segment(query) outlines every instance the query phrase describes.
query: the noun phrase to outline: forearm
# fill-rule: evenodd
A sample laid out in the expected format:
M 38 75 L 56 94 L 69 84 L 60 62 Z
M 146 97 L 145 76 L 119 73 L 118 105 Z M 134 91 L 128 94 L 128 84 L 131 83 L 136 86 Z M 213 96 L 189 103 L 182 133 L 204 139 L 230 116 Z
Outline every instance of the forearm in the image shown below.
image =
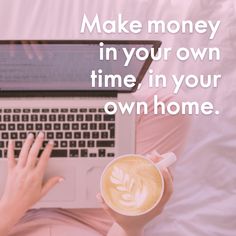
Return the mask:
M 143 228 L 133 227 L 135 228 L 124 229 L 119 225 L 116 223 L 114 223 L 110 229 L 107 235 L 108 236 L 142 236 L 144 235 L 143 230 Z
M 0 235 L 3 236 L 7 236 L 11 230 L 14 225 L 19 221 L 22 216 L 22 214 L 20 214 L 16 211 L 13 210 L 15 209 L 9 209 L 11 208 L 4 206 L 6 205 L 0 203 L 0 215 L 1 219 L 0 224 Z

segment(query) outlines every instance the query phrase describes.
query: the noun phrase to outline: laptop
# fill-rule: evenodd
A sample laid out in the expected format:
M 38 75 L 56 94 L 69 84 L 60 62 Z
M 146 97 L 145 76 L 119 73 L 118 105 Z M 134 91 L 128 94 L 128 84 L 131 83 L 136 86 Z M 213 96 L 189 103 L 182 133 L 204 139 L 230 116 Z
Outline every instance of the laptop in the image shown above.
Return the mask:
M 107 114 L 104 109 L 106 102 L 124 102 L 134 101 L 133 93 L 137 90 L 138 85 L 142 80 L 152 62 L 150 54 L 144 62 L 133 57 L 128 66 L 124 67 L 125 59 L 122 48 L 128 49 L 142 47 L 157 52 L 161 44 L 159 41 L 135 41 L 119 40 L 109 41 L 103 40 L 104 48 L 115 48 L 118 54 L 117 60 L 99 60 L 100 52 L 99 40 L 67 40 L 31 41 L 0 41 L 0 194 L 2 194 L 6 178 L 6 159 L 7 143 L 10 138 L 16 140 L 15 156 L 17 157 L 28 133 L 36 134 L 43 130 L 45 137 L 44 147 L 48 140 L 54 140 L 55 145 L 46 171 L 45 178 L 57 175 L 63 176 L 66 180 L 55 187 L 38 203 L 34 207 L 90 208 L 99 206 L 96 199 L 96 195 L 99 190 L 99 184 L 100 176 L 105 166 L 116 157 L 125 154 L 135 152 L 135 114 L 124 114 L 118 109 L 116 114 Z M 118 74 L 123 78 L 128 74 L 134 75 L 138 80 L 133 88 L 118 85 L 109 87 L 91 87 L 91 73 L 93 69 L 97 74 L 99 69 L 103 69 L 101 75 Z

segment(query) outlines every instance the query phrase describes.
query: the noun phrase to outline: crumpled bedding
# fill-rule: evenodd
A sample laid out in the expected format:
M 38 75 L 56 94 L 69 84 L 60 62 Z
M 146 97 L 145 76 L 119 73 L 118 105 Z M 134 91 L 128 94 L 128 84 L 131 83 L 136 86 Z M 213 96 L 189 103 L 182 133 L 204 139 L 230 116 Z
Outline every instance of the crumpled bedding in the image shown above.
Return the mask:
M 236 97 L 236 23 L 236 2 L 232 0 L 187 0 L 182 1 L 174 0 L 130 0 L 122 1 L 96 0 L 92 1 L 78 0 L 49 0 L 45 1 L 35 0 L 0 0 L 0 39 L 80 39 L 84 38 L 97 39 L 108 38 L 157 39 L 163 41 L 163 46 L 176 48 L 181 46 L 198 47 L 220 47 L 222 54 L 222 59 L 218 62 L 194 62 L 190 60 L 184 63 L 171 58 L 168 62 L 160 61 L 152 65 L 155 71 L 168 75 L 172 73 L 179 74 L 209 74 L 220 73 L 224 76 L 217 89 L 183 89 L 187 97 L 201 101 L 208 100 L 213 101 L 220 113 L 216 116 L 194 116 L 192 125 L 183 155 L 179 159 L 174 171 L 175 193 L 162 215 L 158 217 L 155 221 L 151 222 L 146 231 L 146 235 L 177 236 L 236 236 L 236 134 L 235 130 L 236 120 L 236 109 L 235 105 Z M 114 18 L 118 13 L 122 13 L 125 18 L 132 20 L 137 19 L 144 22 L 149 19 L 158 19 L 167 20 L 176 19 L 205 20 L 222 21 L 220 29 L 214 40 L 208 41 L 208 34 L 200 35 L 177 35 L 161 34 L 123 35 L 88 34 L 81 35 L 79 31 L 82 17 L 84 13 L 91 17 L 98 13 L 102 19 Z

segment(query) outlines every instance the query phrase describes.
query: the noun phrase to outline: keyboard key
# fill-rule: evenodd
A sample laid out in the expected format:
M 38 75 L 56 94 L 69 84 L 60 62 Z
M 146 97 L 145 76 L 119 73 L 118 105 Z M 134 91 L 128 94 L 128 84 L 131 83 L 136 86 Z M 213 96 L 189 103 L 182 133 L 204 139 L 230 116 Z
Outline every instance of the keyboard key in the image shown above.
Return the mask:
M 63 137 L 63 133 L 61 132 L 57 132 L 56 135 L 56 139 L 62 139 Z
M 86 149 L 81 149 L 81 151 L 80 156 L 83 157 L 88 157 L 88 150 Z
M 23 113 L 31 113 L 31 110 L 26 108 L 24 108 L 23 111 Z
M 38 132 L 39 131 L 43 130 L 43 126 L 40 122 L 40 125 L 38 122 L 36 125 L 35 123 L 35 128 Z
M 90 137 L 90 133 L 88 132 L 84 132 L 83 135 L 84 140 L 85 139 L 89 139 Z
M 72 139 L 69 143 L 69 147 L 72 148 L 76 147 L 77 145 L 76 146 L 77 142 L 73 140 Z
M 114 147 L 115 145 L 115 141 L 106 141 L 108 140 L 104 141 L 106 140 L 102 141 L 98 140 L 97 142 L 96 140 L 96 146 L 99 147 Z
M 63 126 L 63 130 L 70 130 L 70 124 L 66 123 L 64 123 Z
M 40 115 L 40 121 L 43 122 L 47 121 L 47 115 Z
M 8 124 L 8 130 L 12 131 L 13 130 L 14 132 L 15 128 L 15 124 Z
M 18 137 L 18 135 L 15 131 L 14 133 L 10 133 L 10 138 L 13 139 L 17 139 Z
M 68 113 L 69 110 L 66 108 L 62 108 L 60 111 L 63 113 Z
M 52 158 L 57 157 L 67 157 L 67 150 L 61 149 L 54 149 L 53 151 L 52 149 L 51 157 L 54 157 Z
M 7 139 L 8 141 L 9 137 L 9 134 L 7 133 L 2 133 L 2 139 Z
M 0 141 L 0 148 L 4 148 L 4 142 L 2 141 Z
M 82 140 L 78 142 L 78 146 L 81 147 L 85 147 L 85 141 Z
M 29 120 L 29 115 L 22 115 L 22 117 L 21 117 L 23 122 L 28 122 Z
M 58 121 L 62 121 L 61 122 L 65 121 L 65 115 L 60 114 L 58 117 Z
M 23 141 L 16 141 L 15 143 L 15 147 L 18 148 L 22 148 L 23 143 L 21 142 Z
M 67 121 L 70 121 L 68 122 L 73 121 L 74 121 L 75 117 L 74 119 L 74 115 L 69 114 L 71 115 L 67 115 Z
M 79 150 L 75 149 L 73 149 L 69 151 L 69 156 L 72 157 L 78 157 L 79 155 Z
M 4 113 L 11 113 L 13 111 L 10 109 L 4 109 L 4 111 L 3 109 Z
M 56 139 L 54 142 L 54 148 L 57 148 L 59 145 L 58 141 Z
M 14 152 L 15 157 L 18 158 L 20 154 L 21 150 L 22 149 L 15 149 Z
M 86 123 L 82 123 L 81 126 L 81 130 L 88 130 L 88 124 Z
M 101 121 L 102 120 L 102 116 L 100 114 L 96 114 L 95 117 L 95 121 Z
M 97 128 L 97 124 L 95 123 L 91 123 L 90 126 L 90 130 L 96 130 Z
M 45 108 L 46 109 L 42 109 L 42 113 L 49 113 L 49 109 Z
M 79 124 L 77 123 L 73 123 L 72 126 L 72 130 L 79 130 Z
M 78 111 L 79 110 L 75 108 L 71 108 L 70 111 L 72 113 L 77 113 Z
M 55 108 L 54 108 L 50 110 L 52 111 L 50 112 L 55 113 L 59 113 L 59 109 Z
M 101 157 L 105 157 L 106 153 L 106 150 L 104 149 L 99 149 L 98 152 L 98 156 Z
M 6 124 L 0 124 L 0 129 L 1 131 L 5 131 L 6 129 Z
M 88 142 L 87 140 L 87 147 L 94 147 L 95 146 L 95 142 L 93 140 L 89 140 Z
M 106 121 L 115 121 L 115 115 L 109 115 L 105 114 L 103 117 L 103 120 Z
M 83 121 L 84 119 L 82 114 L 78 114 L 76 117 L 76 120 L 79 121 Z
M 40 109 L 32 109 L 32 112 L 35 113 L 40 113 Z
M 100 123 L 99 126 L 99 130 L 105 130 L 106 128 L 106 123 Z
M 20 135 L 20 139 L 26 139 L 27 135 L 27 133 L 25 132 L 21 132 L 23 133 L 20 133 L 19 137 Z
M 31 115 L 31 121 L 33 122 L 37 122 L 38 120 L 38 115 Z M 42 121 L 42 120 L 41 119 L 41 121 Z
M 20 116 L 18 115 L 13 115 L 12 119 L 14 123 L 15 122 L 19 122 L 20 120 Z
M 68 142 L 64 140 L 60 142 L 61 147 L 64 148 L 68 147 L 67 143 Z
M 98 139 L 99 137 L 99 132 L 92 132 L 92 138 L 94 139 Z
M 26 129 L 29 130 L 33 130 L 34 129 L 33 124 L 30 124 L 30 123 L 26 125 Z
M 89 157 L 97 157 L 97 153 L 91 153 L 90 152 Z
M 3 117 L 3 121 L 6 122 L 10 122 L 11 120 L 11 116 L 9 115 L 4 115 Z
M 48 143 L 48 141 L 44 140 L 46 141 L 43 141 L 42 147 L 45 148 Z
M 102 108 L 101 108 L 97 110 L 100 111 L 98 112 L 105 113 L 105 110 Z
M 56 121 L 56 115 L 49 115 L 49 121 Z
M 79 132 L 75 132 L 74 135 L 74 139 L 80 139 L 81 137 L 81 133 Z
M 88 114 L 88 115 L 85 116 L 85 120 L 88 121 L 92 121 L 93 116 Z
M 54 126 L 54 130 L 61 130 L 61 124 L 57 123 L 55 123 Z
M 47 133 L 46 134 L 46 138 L 49 139 L 54 139 L 54 133 L 53 132 L 49 132 Z
M 70 132 L 66 132 L 65 134 L 65 138 L 68 139 L 72 139 L 72 133 Z
M 86 108 L 82 108 L 78 110 L 80 111 L 79 112 L 83 113 L 87 112 L 87 109 Z
M 45 124 L 44 125 L 44 129 L 47 130 L 52 130 L 52 124 L 48 123 L 47 123 Z
M 101 138 L 103 139 L 107 139 L 108 137 L 108 132 L 101 132 Z
M 21 109 L 13 109 L 13 112 L 16 113 L 21 113 Z
M 25 130 L 25 125 L 23 124 L 17 124 L 17 130 L 21 130 L 19 131 Z
M 113 153 L 108 153 L 107 156 L 110 157 L 114 157 L 116 155 Z

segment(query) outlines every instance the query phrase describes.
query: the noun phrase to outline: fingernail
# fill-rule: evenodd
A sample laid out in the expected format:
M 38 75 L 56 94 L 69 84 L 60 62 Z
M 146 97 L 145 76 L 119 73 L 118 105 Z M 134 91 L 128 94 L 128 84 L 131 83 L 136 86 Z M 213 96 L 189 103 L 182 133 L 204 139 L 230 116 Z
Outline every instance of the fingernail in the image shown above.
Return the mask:
M 64 178 L 60 178 L 58 181 L 59 183 L 64 182 L 65 179 Z
M 103 201 L 100 193 L 97 193 L 96 196 L 97 199 L 101 204 Z
M 9 142 L 10 145 L 14 145 L 15 141 L 14 143 L 14 140 L 10 139 Z
M 39 132 L 38 137 L 40 138 L 44 138 L 44 134 L 41 130 L 41 132 Z
M 54 141 L 53 140 L 49 140 L 49 142 L 47 142 L 51 145 L 54 145 Z
M 28 138 L 33 139 L 34 137 L 35 136 L 31 133 L 29 133 L 28 136 Z

